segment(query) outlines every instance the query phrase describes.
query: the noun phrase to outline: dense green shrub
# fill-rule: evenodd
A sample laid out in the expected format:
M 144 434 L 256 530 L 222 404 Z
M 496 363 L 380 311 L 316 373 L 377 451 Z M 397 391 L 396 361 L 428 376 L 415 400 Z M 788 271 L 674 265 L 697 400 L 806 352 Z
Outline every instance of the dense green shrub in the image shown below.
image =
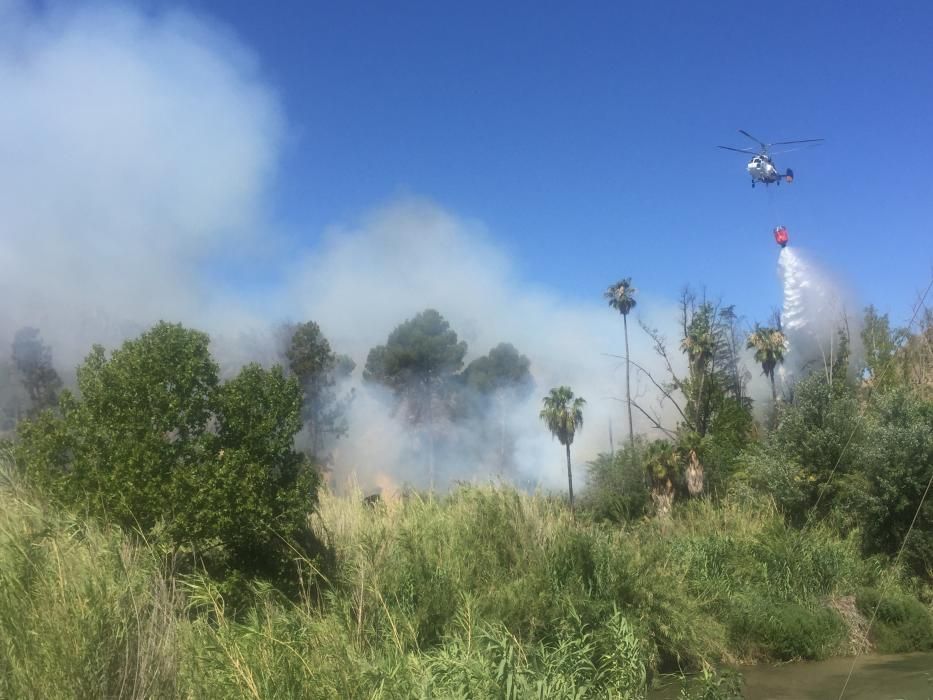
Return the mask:
M 649 491 L 646 480 L 646 472 L 642 457 L 643 443 L 639 440 L 634 451 L 628 444 L 613 454 L 601 454 L 594 460 L 587 464 L 587 481 L 581 500 L 582 510 L 596 520 L 619 523 L 641 517 L 648 512 L 651 504 Z
M 129 340 L 108 358 L 102 347 L 96 347 L 77 372 L 77 393 L 64 391 L 57 412 L 45 411 L 35 420 L 22 422 L 14 449 L 17 462 L 31 479 L 60 504 L 119 523 L 124 528 L 150 534 L 158 528 L 176 548 L 190 548 L 209 565 L 277 579 L 294 578 L 293 552 L 311 544 L 305 522 L 316 495 L 316 477 L 305 457 L 293 451 L 293 438 L 300 428 L 301 392 L 295 379 L 286 379 L 280 367 L 268 371 L 256 365 L 245 366 L 238 376 L 222 384 L 208 349 L 206 334 L 162 322 L 134 340 Z
M 642 698 L 649 678 L 660 671 L 701 670 L 728 660 L 820 658 L 833 651 L 846 632 L 836 614 L 825 607 L 826 599 L 882 585 L 876 564 L 861 559 L 856 538 L 842 539 L 820 526 L 803 533 L 787 526 L 772 506 L 699 501 L 677 508 L 668 522 L 645 521 L 623 528 L 572 520 L 560 501 L 504 489 L 462 488 L 441 499 L 412 497 L 367 506 L 358 498 L 323 493 L 311 523 L 337 557 L 324 594 L 289 599 L 272 587 L 244 576 L 241 587 L 250 590 L 253 605 L 233 616 L 227 580 L 167 572 L 163 549 L 110 527 L 47 508 L 39 496 L 0 485 L 0 639 L 11 640 L 0 646 L 0 697 L 98 696 L 363 698 L 428 697 L 527 697 Z M 876 630 L 920 648 L 928 643 L 929 627 L 909 627 L 924 608 L 894 578 Z M 734 697 L 734 684 L 710 674 L 689 689 L 690 697 Z M 873 604 L 869 590 L 860 597 L 863 611 Z
M 826 608 L 818 607 L 810 609 L 796 603 L 782 603 L 748 597 L 734 601 L 729 618 L 729 625 L 733 644 L 747 656 L 784 660 L 798 659 L 823 659 L 835 651 L 844 638 L 846 628 L 836 612 Z
M 830 382 L 823 372 L 814 372 L 795 385 L 792 402 L 780 406 L 777 417 L 777 425 L 762 444 L 750 446 L 744 455 L 737 458 L 737 488 L 743 483 L 749 484 L 753 492 L 770 494 L 789 520 L 799 525 L 814 517 L 819 519 L 830 513 L 838 502 L 850 502 L 853 488 L 849 481 L 854 473 L 863 435 L 859 429 L 858 404 L 854 387 L 839 377 Z
M 886 653 L 900 653 L 910 651 L 933 649 L 933 615 L 928 608 L 915 598 L 897 591 L 887 591 L 882 599 L 880 590 L 869 588 L 859 591 L 856 602 L 860 612 L 870 621 L 874 615 L 871 631 L 872 639 L 878 651 Z
M 933 402 L 926 401 L 904 390 L 893 390 L 878 397 L 873 411 L 866 419 L 866 441 L 858 459 L 867 484 L 859 499 L 864 549 L 869 553 L 879 552 L 895 557 L 903 544 L 903 562 L 918 575 L 933 576 L 933 494 L 928 494 L 919 513 L 917 509 L 933 474 Z M 907 534 L 912 522 L 914 527 L 908 539 Z

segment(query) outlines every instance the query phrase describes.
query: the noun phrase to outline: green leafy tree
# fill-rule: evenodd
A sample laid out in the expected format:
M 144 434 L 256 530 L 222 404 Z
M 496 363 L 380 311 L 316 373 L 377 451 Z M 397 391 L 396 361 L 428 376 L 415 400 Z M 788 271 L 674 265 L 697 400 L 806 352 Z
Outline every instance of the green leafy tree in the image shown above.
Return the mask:
M 722 308 L 705 300 L 696 305 L 692 294 L 685 292 L 682 301 L 683 334 L 681 340 L 681 349 L 687 356 L 688 372 L 685 378 L 675 384 L 685 397 L 684 412 L 686 419 L 678 426 L 676 437 L 679 453 L 685 461 L 686 493 L 694 497 L 706 491 L 706 482 L 711 478 L 707 471 L 708 466 L 713 467 L 714 479 L 720 479 L 733 468 L 727 450 L 720 449 L 726 444 L 747 439 L 750 426 L 750 402 L 744 397 L 742 379 L 735 368 L 734 345 L 734 313 L 732 307 Z
M 863 486 L 856 465 L 856 457 L 863 448 L 865 436 L 859 425 L 859 407 L 854 386 L 837 373 L 831 386 L 825 372 L 813 372 L 795 385 L 790 401 L 781 405 L 777 423 L 759 453 L 746 460 L 747 475 L 755 488 L 771 494 L 789 518 L 798 523 L 804 522 L 810 515 L 827 516 L 831 511 L 844 516 L 846 503 L 850 506 Z
M 630 370 L 631 366 L 629 350 L 629 340 L 627 322 L 627 316 L 636 305 L 635 295 L 637 291 L 631 284 L 631 278 L 624 278 L 612 285 L 605 291 L 604 296 L 608 301 L 609 306 L 617 310 L 623 316 L 626 360 L 626 397 L 629 429 L 630 447 L 634 454 L 635 447 L 633 426 L 632 407 L 630 388 Z
M 373 348 L 368 355 L 363 375 L 365 380 L 380 383 L 392 389 L 398 398 L 407 404 L 409 421 L 416 423 L 426 420 L 433 408 L 432 401 L 439 389 L 457 372 L 462 368 L 467 346 L 465 342 L 460 341 L 443 316 L 435 310 L 428 309 L 399 325 L 389 336 L 386 344 Z
M 238 375 L 221 386 L 216 397 L 215 458 L 185 489 L 193 494 L 188 533 L 199 533 L 203 541 L 218 537 L 229 548 L 238 564 L 252 571 L 270 571 L 278 578 L 288 574 L 280 568 L 290 558 L 282 546 L 284 542 L 307 544 L 309 539 L 305 523 L 319 481 L 304 456 L 294 450 L 294 437 L 301 427 L 301 391 L 294 378 L 287 378 L 279 365 L 268 371 L 255 363 L 243 368 Z M 269 557 L 270 550 L 278 556 Z
M 526 395 L 532 389 L 533 383 L 530 371 L 530 360 L 509 343 L 500 343 L 487 354 L 472 361 L 461 373 L 465 385 L 483 396 L 492 396 L 503 391 Z
M 727 393 L 733 396 L 743 405 L 747 403 L 745 395 L 745 385 L 750 375 L 741 362 L 740 349 L 742 339 L 739 327 L 741 318 L 735 311 L 734 305 L 720 307 L 719 314 L 719 320 L 722 330 L 723 339 L 724 357 L 722 361 L 726 368 L 725 377 L 726 381 L 725 386 Z
M 310 439 L 312 455 L 319 459 L 323 457 L 329 441 L 345 436 L 348 429 L 346 413 L 353 396 L 352 392 L 343 397 L 338 397 L 337 386 L 340 381 L 350 376 L 355 367 L 353 360 L 344 355 L 336 355 L 318 325 L 312 321 L 300 324 L 286 326 L 284 331 L 287 341 L 285 356 L 290 373 L 297 378 L 303 391 L 302 414 Z
M 710 493 L 716 492 L 725 493 L 729 483 L 738 465 L 739 460 L 747 446 L 755 441 L 757 436 L 757 427 L 746 402 L 727 396 L 723 399 L 712 420 L 708 434 L 697 443 L 697 455 L 700 465 L 710 465 L 710 469 L 703 472 L 704 490 Z
M 904 388 L 899 388 L 881 395 L 864 421 L 865 435 L 854 456 L 868 486 L 858 492 L 860 499 L 855 499 L 860 517 L 862 538 L 866 553 L 881 552 L 893 557 L 904 546 L 903 559 L 916 575 L 927 576 L 933 575 L 933 500 L 928 493 L 921 508 L 921 502 L 933 473 L 933 403 Z
M 59 402 L 60 416 L 48 410 L 21 425 L 16 446 L 18 463 L 57 500 L 117 522 L 128 529 L 150 532 L 160 525 L 176 547 L 192 545 L 197 551 L 221 545 L 232 568 L 270 575 L 283 570 L 283 562 L 291 556 L 287 541 L 304 531 L 306 514 L 314 502 L 314 476 L 306 459 L 292 451 L 291 444 L 300 424 L 301 392 L 296 379 L 286 379 L 281 369 L 264 370 L 253 364 L 222 386 L 208 348 L 208 335 L 178 325 L 161 323 L 108 355 L 97 345 L 77 372 L 78 395 L 64 390 Z
M 26 327 L 16 333 L 12 346 L 12 361 L 29 398 L 28 415 L 34 415 L 44 409 L 53 407 L 57 402 L 58 393 L 63 385 L 53 365 L 51 348 L 42 342 L 38 329 Z
M 920 321 L 919 332 L 911 332 L 910 328 L 891 328 L 887 314 L 879 314 L 873 306 L 865 308 L 861 334 L 864 366 L 862 370 L 863 386 L 870 390 L 884 391 L 901 386 L 909 386 L 918 390 L 933 400 L 933 312 L 928 309 L 916 319 Z
M 508 466 L 509 439 L 506 423 L 508 409 L 512 402 L 527 398 L 533 389 L 534 384 L 530 371 L 530 360 L 509 343 L 500 343 L 487 354 L 471 361 L 458 377 L 463 387 L 461 404 L 464 412 L 470 416 L 479 418 L 479 428 L 486 435 L 495 423 L 495 438 L 497 458 L 500 469 Z
M 429 308 L 396 327 L 389 336 L 386 344 L 374 348 L 369 352 L 363 374 L 364 380 L 384 385 L 392 390 L 397 400 L 397 409 L 404 409 L 406 420 L 413 425 L 426 424 L 429 443 L 428 456 L 429 483 L 433 489 L 435 468 L 434 427 L 437 419 L 447 414 L 451 408 L 452 378 L 462 367 L 467 348 L 466 342 L 460 341 L 443 316 L 435 310 Z
M 574 499 L 570 447 L 577 431 L 582 430 L 583 424 L 583 408 L 586 402 L 582 397 L 575 397 L 570 387 L 563 386 L 551 389 L 550 394 L 543 399 L 543 407 L 539 416 L 553 436 L 566 448 L 569 500 L 572 513 L 574 510 Z
M 206 428 L 212 416 L 213 401 L 218 383 L 218 370 L 208 351 L 208 335 L 169 324 L 160 324 L 135 340 L 128 341 L 108 359 L 103 348 L 96 345 L 77 372 L 78 395 L 64 391 L 60 403 L 62 418 L 58 429 L 66 439 L 42 441 L 32 425 L 24 426 L 21 443 L 25 451 L 37 447 L 59 448 L 46 459 L 28 458 L 23 462 L 41 478 L 52 478 L 61 496 L 78 499 L 82 493 L 95 495 L 90 507 L 130 528 L 137 526 L 149 531 L 162 516 L 174 523 L 173 511 L 179 505 L 174 488 L 176 475 L 195 468 L 209 456 L 211 447 Z
M 909 335 L 899 356 L 901 357 L 904 375 L 907 382 L 926 398 L 933 399 L 933 309 L 927 307 L 920 318 L 918 332 Z
M 879 314 L 871 304 L 865 309 L 861 334 L 862 339 L 866 379 L 867 384 L 874 388 L 882 388 L 881 381 L 892 383 L 897 380 L 896 373 L 891 371 L 894 358 L 901 340 L 901 334 L 892 331 L 887 314 Z
M 716 355 L 720 339 L 715 322 L 715 309 L 713 305 L 704 301 L 700 306 L 688 314 L 685 310 L 684 332 L 681 341 L 681 350 L 687 355 L 689 374 L 680 386 L 686 397 L 686 407 L 691 429 L 702 437 L 706 435 L 712 418 L 712 404 L 716 388 Z
M 746 348 L 755 351 L 755 359 L 762 367 L 763 374 L 769 378 L 772 391 L 772 398 L 776 403 L 777 397 L 775 378 L 775 370 L 777 365 L 783 362 L 786 349 L 786 339 L 782 331 L 776 328 L 760 326 L 756 324 L 754 331 L 748 336 Z

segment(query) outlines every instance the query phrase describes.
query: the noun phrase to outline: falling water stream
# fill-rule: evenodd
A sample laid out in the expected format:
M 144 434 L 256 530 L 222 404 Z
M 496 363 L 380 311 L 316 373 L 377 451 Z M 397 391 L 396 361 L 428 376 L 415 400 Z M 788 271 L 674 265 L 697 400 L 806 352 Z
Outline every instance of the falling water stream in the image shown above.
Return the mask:
M 843 296 L 827 275 L 793 248 L 787 247 L 781 250 L 778 262 L 778 268 L 783 287 L 783 301 L 781 315 L 782 327 L 788 342 L 787 354 L 779 372 L 781 382 L 785 389 L 792 384 L 795 376 L 805 371 L 824 368 L 832 364 L 833 357 L 838 350 L 837 332 L 846 321 L 845 316 L 846 312 Z

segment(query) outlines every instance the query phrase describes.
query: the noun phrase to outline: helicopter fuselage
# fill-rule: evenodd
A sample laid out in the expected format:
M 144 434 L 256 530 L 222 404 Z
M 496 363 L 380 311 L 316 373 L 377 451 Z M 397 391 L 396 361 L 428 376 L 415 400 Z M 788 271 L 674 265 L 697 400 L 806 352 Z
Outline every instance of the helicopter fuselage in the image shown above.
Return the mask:
M 779 183 L 782 176 L 778 172 L 770 158 L 765 155 L 756 155 L 751 159 L 747 165 L 747 170 L 753 181 L 761 182 L 766 184 Z

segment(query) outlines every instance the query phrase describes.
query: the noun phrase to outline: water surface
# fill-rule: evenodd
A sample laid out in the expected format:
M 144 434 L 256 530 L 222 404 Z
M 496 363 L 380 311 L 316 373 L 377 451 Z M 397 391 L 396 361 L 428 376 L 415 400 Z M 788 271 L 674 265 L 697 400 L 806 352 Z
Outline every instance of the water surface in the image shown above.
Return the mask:
M 853 658 L 841 658 L 818 662 L 801 662 L 779 665 L 763 665 L 740 668 L 744 681 L 744 697 L 748 700 L 832 700 L 839 698 L 845 686 L 844 700 L 933 700 L 933 653 L 910 654 L 883 656 L 871 655 Z M 648 696 L 654 700 L 663 700 L 677 697 L 680 688 L 671 686 Z M 846 680 L 851 668 L 852 674 L 846 687 Z

